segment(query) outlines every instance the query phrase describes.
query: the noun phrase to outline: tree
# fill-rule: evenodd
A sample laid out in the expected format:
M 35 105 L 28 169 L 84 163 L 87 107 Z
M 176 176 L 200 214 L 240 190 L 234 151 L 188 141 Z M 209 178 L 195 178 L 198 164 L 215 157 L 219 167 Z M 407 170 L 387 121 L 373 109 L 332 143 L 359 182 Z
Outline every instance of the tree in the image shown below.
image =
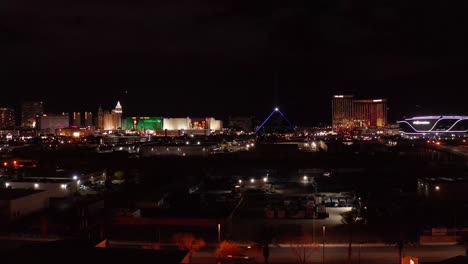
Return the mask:
M 298 264 L 303 264 L 307 263 L 310 257 L 311 257 L 314 250 L 318 250 L 319 248 L 318 246 L 310 235 L 304 235 L 300 237 L 292 237 L 288 239 L 290 248 L 293 254 L 296 258 Z
M 185 233 L 178 233 L 173 236 L 173 241 L 177 244 L 180 249 L 184 250 L 188 250 L 189 262 L 190 264 L 192 261 L 192 257 L 193 253 L 197 251 L 202 247 L 206 245 L 205 241 L 202 239 L 197 239 L 193 234 Z
M 215 253 L 218 257 L 222 256 L 231 255 L 238 255 L 243 253 L 243 249 L 241 245 L 239 243 L 232 241 L 222 241 L 218 246 Z
M 353 208 L 351 211 L 342 214 L 342 223 L 347 227 L 349 236 L 348 245 L 348 259 L 346 263 L 351 264 L 352 256 L 352 248 L 353 234 L 353 230 L 358 222 L 358 218 L 359 219 L 357 210 Z
M 374 198 L 374 200 L 379 200 L 379 204 L 374 205 L 367 210 L 368 213 L 369 225 L 384 242 L 390 244 L 395 245 L 398 255 L 398 263 L 400 263 L 403 256 L 404 250 L 408 245 L 410 245 L 417 240 L 421 224 L 423 222 L 424 216 L 423 206 L 418 201 L 404 195 L 392 193 L 386 193 L 386 195 Z

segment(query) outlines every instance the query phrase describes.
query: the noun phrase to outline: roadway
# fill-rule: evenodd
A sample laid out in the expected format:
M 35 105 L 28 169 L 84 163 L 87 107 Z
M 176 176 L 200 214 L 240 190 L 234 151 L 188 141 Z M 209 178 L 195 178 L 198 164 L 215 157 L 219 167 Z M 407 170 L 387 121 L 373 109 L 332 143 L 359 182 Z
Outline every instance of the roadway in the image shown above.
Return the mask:
M 468 159 L 468 148 L 465 148 L 457 146 L 439 145 L 435 147 L 437 148 L 436 149 L 444 150 L 448 152 L 466 158 L 464 159 Z
M 443 145 L 438 146 L 436 147 L 445 150 L 449 152 L 463 157 L 466 159 L 468 159 L 468 148 L 459 147 Z
M 366 244 L 361 246 L 353 244 L 352 259 L 352 264 L 399 264 L 399 258 L 398 251 L 395 246 L 391 245 Z M 441 245 L 437 246 L 410 246 L 405 249 L 404 256 L 409 256 L 418 257 L 420 262 L 435 262 L 461 255 L 465 255 L 465 247 L 458 245 Z M 321 263 L 334 264 L 340 264 L 347 263 L 347 245 L 342 244 L 338 245 L 325 245 L 325 261 L 323 262 L 323 249 L 321 245 L 306 248 L 306 255 L 311 254 L 306 263 L 321 264 Z M 288 263 L 299 263 L 298 258 L 291 247 L 277 246 L 270 246 L 270 254 L 269 263 L 285 264 Z M 200 251 L 195 253 L 193 257 L 193 264 L 200 263 L 217 263 L 213 248 L 205 248 Z M 265 263 L 261 252 L 246 253 L 251 257 L 255 257 L 255 263 Z M 304 248 L 297 248 L 302 254 Z

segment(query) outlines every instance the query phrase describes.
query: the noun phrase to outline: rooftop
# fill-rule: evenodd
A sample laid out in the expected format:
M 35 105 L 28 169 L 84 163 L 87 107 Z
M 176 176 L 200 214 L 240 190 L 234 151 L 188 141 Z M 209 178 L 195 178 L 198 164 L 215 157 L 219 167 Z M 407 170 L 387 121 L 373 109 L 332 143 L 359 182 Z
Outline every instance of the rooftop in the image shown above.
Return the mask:
M 426 178 L 420 179 L 427 182 L 440 183 L 453 183 L 468 182 L 468 178 L 466 177 L 430 177 Z
M 438 115 L 436 116 L 423 116 L 413 117 L 405 119 L 406 120 L 413 120 L 430 119 L 442 119 L 440 118 L 447 119 L 468 119 L 468 116 L 450 116 Z
M 16 189 L 2 188 L 4 189 L 0 189 L 0 200 L 8 201 L 13 200 L 27 196 L 38 193 L 43 192 L 42 190 L 21 189 Z

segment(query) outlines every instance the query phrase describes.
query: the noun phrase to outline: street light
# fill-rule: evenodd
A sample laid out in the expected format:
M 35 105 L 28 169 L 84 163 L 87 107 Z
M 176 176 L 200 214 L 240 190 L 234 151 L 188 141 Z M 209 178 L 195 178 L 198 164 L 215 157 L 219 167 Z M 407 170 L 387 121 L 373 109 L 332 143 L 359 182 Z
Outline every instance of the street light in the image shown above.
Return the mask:
M 220 230 L 221 226 L 218 222 L 217 228 L 218 226 L 218 247 L 221 241 L 220 240 L 221 237 L 220 236 Z M 220 259 L 220 255 L 218 253 L 217 260 L 217 264 L 220 264 L 221 263 Z
M 325 262 L 325 240 L 326 228 L 324 224 L 322 227 L 322 238 L 323 244 L 322 249 L 323 247 L 322 254 L 322 264 L 326 263 Z

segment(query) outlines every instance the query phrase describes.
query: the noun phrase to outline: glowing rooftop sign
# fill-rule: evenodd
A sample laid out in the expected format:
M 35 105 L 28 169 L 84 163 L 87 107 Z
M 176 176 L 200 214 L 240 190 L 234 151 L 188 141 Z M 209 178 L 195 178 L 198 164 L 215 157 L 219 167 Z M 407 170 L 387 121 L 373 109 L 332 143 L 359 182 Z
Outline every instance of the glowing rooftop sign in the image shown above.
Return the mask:
M 428 121 L 413 121 L 412 123 L 416 125 L 427 125 L 431 123 Z
M 374 99 L 373 102 L 382 102 L 384 100 L 380 99 Z
M 343 98 L 345 96 L 341 95 L 335 95 L 334 98 Z

